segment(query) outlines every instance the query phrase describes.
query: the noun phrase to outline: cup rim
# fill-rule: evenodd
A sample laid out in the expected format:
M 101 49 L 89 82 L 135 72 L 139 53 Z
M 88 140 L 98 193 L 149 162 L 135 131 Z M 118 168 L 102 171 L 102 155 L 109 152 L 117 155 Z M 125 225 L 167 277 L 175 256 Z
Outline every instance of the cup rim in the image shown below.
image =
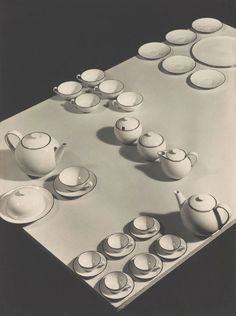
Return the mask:
M 112 249 L 117 250 L 121 250 L 126 248 L 129 243 L 129 238 L 127 234 L 120 232 L 121 233 L 117 232 L 119 233 L 113 233 L 107 236 L 106 239 L 107 245 Z M 114 235 L 122 235 L 126 237 L 127 238 L 127 242 L 125 246 L 121 247 L 123 246 L 119 247 L 114 247 L 110 246 L 109 241 L 108 243 L 108 239 L 112 236 Z
M 132 91 L 124 91 L 126 92 L 122 92 L 117 98 L 117 101 L 119 104 L 120 105 L 123 107 L 131 107 L 129 108 L 135 107 L 141 104 L 142 103 L 144 98 L 143 97 L 140 93 Z M 136 95 L 141 97 L 141 101 L 139 101 L 139 102 L 132 105 L 127 105 L 119 102 L 121 101 L 118 100 L 120 96 L 123 96 L 121 95 L 125 93 L 132 93 L 136 94 Z
M 87 250 L 89 251 L 85 251 L 79 254 L 77 257 L 78 262 L 81 267 L 85 269 L 91 270 L 95 268 L 100 264 L 102 259 L 100 253 L 98 251 L 92 250 Z M 91 267 L 87 267 L 81 264 L 79 260 L 80 256 L 85 254 L 86 253 L 95 253 L 99 255 L 99 262 L 95 265 Z
M 62 170 L 61 171 L 58 176 L 58 179 L 61 184 L 67 187 L 69 187 L 73 188 L 78 187 L 85 184 L 88 180 L 89 180 L 90 176 L 89 170 L 85 167 L 81 166 L 69 166 L 71 167 L 67 167 Z M 65 183 L 61 181 L 60 177 L 63 171 L 65 171 L 65 170 L 70 168 L 82 168 L 87 170 L 88 172 L 88 176 L 86 180 L 82 183 L 74 185 L 65 184 Z
M 157 262 L 156 258 L 150 253 L 140 253 L 136 255 L 133 259 L 133 263 L 135 268 L 141 271 L 151 272 L 156 266 Z M 150 256 L 150 257 L 155 259 L 155 262 L 154 267 L 153 267 L 150 269 L 144 269 L 140 268 L 135 265 L 135 259 L 139 256 L 141 255 L 145 255 L 146 257 Z
M 81 78 L 84 82 L 93 83 L 98 82 L 104 79 L 105 77 L 105 72 L 103 70 L 96 68 L 90 68 L 92 69 L 88 69 L 82 72 L 80 76 Z M 102 74 L 102 78 L 101 78 L 97 80 L 86 80 L 82 78 L 84 77 L 82 77 L 85 72 L 89 71 L 90 70 L 97 70 Z
M 107 79 L 105 80 L 99 84 L 99 87 L 98 87 L 100 91 L 104 94 L 109 95 L 115 94 L 120 92 L 124 89 L 124 85 L 123 82 L 119 81 L 121 80 L 113 79 Z M 120 90 L 118 90 L 111 92 L 106 92 L 101 89 L 101 84 L 105 84 L 104 83 L 109 81 L 115 81 L 120 83 L 121 85 L 121 86 Z
M 76 97 L 75 101 L 74 101 L 76 105 L 77 106 L 82 109 L 91 108 L 97 106 L 101 101 L 101 99 L 97 94 L 93 93 L 86 93 L 82 94 Z M 98 102 L 95 104 L 88 106 L 80 106 L 82 105 L 77 103 L 77 99 L 81 97 L 82 96 L 84 95 L 93 95 L 97 97 L 98 97 Z
M 142 215 L 137 217 L 133 220 L 133 224 L 134 228 L 141 232 L 147 232 L 154 227 L 155 223 L 155 221 L 153 217 L 144 215 Z M 147 229 L 141 229 L 136 227 L 135 224 L 135 220 L 141 217 L 150 217 L 148 218 L 152 219 L 152 221 L 153 225 Z
M 70 96 L 80 92 L 82 90 L 82 86 L 80 82 L 76 81 L 74 81 L 70 80 L 72 81 L 67 81 L 60 83 L 57 87 L 57 91 L 61 94 L 66 96 Z M 72 93 L 64 93 L 60 91 L 59 90 L 61 85 L 65 84 L 66 83 L 70 83 L 68 82 L 72 82 L 77 84 L 79 88 L 78 90 Z
M 128 285 L 129 280 L 126 274 L 127 273 L 125 273 L 122 271 L 115 270 L 115 271 L 110 272 L 104 276 L 103 280 L 106 287 L 108 289 L 113 292 L 119 292 L 123 289 Z M 123 286 L 118 289 L 113 289 L 107 286 L 106 281 L 105 281 L 107 276 L 111 274 L 113 274 L 114 273 L 118 273 L 122 275 L 123 277 L 124 275 L 126 279 L 126 283 Z
M 172 234 L 164 234 L 166 235 L 162 235 L 159 239 L 158 241 L 159 245 L 163 251 L 171 253 L 174 252 L 180 248 L 181 244 L 181 238 L 179 236 Z M 163 237 L 167 237 L 165 236 L 173 236 L 179 240 L 179 244 L 178 247 L 177 247 L 172 250 L 167 249 L 162 246 L 160 242 Z

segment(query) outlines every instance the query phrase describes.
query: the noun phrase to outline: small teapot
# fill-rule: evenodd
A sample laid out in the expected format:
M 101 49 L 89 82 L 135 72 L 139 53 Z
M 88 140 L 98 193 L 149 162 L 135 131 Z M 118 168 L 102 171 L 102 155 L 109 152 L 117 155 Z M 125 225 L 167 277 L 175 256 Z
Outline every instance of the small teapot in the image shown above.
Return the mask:
M 206 237 L 212 234 L 218 230 L 229 220 L 230 214 L 230 210 L 228 206 L 218 203 L 215 197 L 209 194 L 204 194 L 194 195 L 187 199 L 183 195 L 179 190 L 174 192 L 179 205 L 181 217 L 182 221 L 186 228 L 190 230 L 194 235 L 202 237 Z
M 159 158 L 160 156 L 159 161 L 161 165 L 162 171 L 170 178 L 177 180 L 182 178 L 188 174 L 191 170 L 191 169 L 196 163 L 198 159 L 198 154 L 194 152 L 191 152 L 187 153 L 183 150 L 181 149 L 176 148 L 166 151 L 160 151 L 158 152 Z
M 23 137 L 20 132 L 16 131 L 9 131 L 5 136 L 5 141 L 8 146 L 13 153 L 14 151 L 16 161 L 19 166 L 27 175 L 35 177 L 41 177 L 47 174 L 52 171 L 55 167 L 57 163 L 61 158 L 65 150 L 66 142 L 60 146 L 56 140 L 45 132 L 32 132 L 28 134 Z M 14 136 L 18 138 L 18 142 L 16 146 L 15 146 L 10 139 L 10 136 Z

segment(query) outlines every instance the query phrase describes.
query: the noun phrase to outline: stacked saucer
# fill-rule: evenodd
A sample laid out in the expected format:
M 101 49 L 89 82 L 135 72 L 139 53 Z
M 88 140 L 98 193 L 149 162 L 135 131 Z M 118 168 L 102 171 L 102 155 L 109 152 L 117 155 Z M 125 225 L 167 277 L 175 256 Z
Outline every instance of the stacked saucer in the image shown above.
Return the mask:
M 135 242 L 133 238 L 127 234 L 123 233 L 115 233 L 111 235 L 110 235 L 104 240 L 103 245 L 104 252 L 110 257 L 116 258 L 120 258 L 126 256 L 132 252 L 134 250 L 135 246 Z
M 72 198 L 81 196 L 93 190 L 93 189 L 96 185 L 97 181 L 96 175 L 91 171 L 85 168 L 85 167 L 78 166 L 74 166 L 72 167 L 68 167 L 61 171 L 59 175 L 55 178 L 54 183 L 54 188 L 56 192 L 62 196 Z
M 139 239 L 148 239 L 156 235 L 160 230 L 160 224 L 155 218 L 147 216 L 140 216 L 136 218 L 130 223 L 130 233 L 135 237 Z
M 162 263 L 161 259 L 157 256 L 153 254 L 147 253 L 140 253 L 133 257 L 129 263 L 129 267 L 131 272 L 135 277 L 139 279 L 146 280 L 153 278 L 159 274 L 161 272 L 162 268 Z
M 187 244 L 186 243 L 181 237 L 174 235 L 170 234 L 166 234 L 154 242 L 153 248 L 155 253 L 162 258 L 168 260 L 175 260 L 182 256 L 186 252 L 187 248 Z

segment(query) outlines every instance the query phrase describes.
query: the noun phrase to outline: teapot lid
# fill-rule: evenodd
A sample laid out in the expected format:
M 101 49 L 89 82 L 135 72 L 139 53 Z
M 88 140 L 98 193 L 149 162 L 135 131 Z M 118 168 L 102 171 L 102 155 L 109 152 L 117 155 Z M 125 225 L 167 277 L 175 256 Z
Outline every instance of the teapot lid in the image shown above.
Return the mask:
M 136 129 L 140 125 L 140 121 L 138 119 L 131 117 L 124 117 L 117 120 L 116 125 L 116 126 L 119 130 L 128 131 Z
M 21 142 L 23 146 L 24 147 L 28 149 L 39 149 L 44 147 L 50 143 L 51 139 L 51 137 L 47 134 L 43 132 L 33 132 L 26 135 L 22 138 Z
M 166 156 L 169 160 L 174 161 L 182 161 L 186 156 L 186 152 L 184 150 L 176 148 L 169 150 L 166 154 Z
M 164 137 L 159 134 L 155 133 L 151 131 L 148 132 L 142 135 L 139 139 L 140 144 L 146 147 L 155 147 L 160 146 L 164 141 Z
M 208 194 L 201 194 L 199 195 L 193 195 L 193 196 L 189 198 L 189 203 L 190 207 L 197 211 L 204 212 L 210 211 L 216 207 L 217 206 L 217 202 L 215 198 L 212 195 Z

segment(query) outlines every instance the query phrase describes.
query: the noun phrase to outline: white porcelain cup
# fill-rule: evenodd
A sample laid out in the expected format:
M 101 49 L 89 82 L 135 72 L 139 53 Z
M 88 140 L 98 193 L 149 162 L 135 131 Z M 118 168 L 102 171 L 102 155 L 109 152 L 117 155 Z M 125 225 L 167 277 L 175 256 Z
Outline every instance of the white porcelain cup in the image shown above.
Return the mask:
M 114 99 L 112 103 L 114 107 L 120 108 L 125 111 L 129 112 L 133 111 L 137 109 L 142 105 L 143 101 L 143 96 L 140 94 L 136 92 L 122 92 L 115 101 Z
M 154 218 L 153 218 L 149 216 L 139 216 L 133 220 L 133 226 L 136 231 L 143 234 L 147 233 L 151 233 L 155 231 L 155 223 Z
M 157 265 L 157 261 L 156 259 L 152 254 L 146 253 L 142 253 L 137 255 L 136 255 L 133 261 L 134 266 L 137 271 L 144 274 L 151 272 L 153 272 L 161 268 Z
M 103 97 L 109 99 L 113 99 L 117 97 L 123 90 L 124 89 L 124 85 L 121 81 L 112 79 L 108 79 L 106 80 L 105 80 L 97 86 L 94 89 L 95 92 L 100 92 Z
M 84 167 L 78 166 L 74 166 L 72 167 L 68 167 L 61 171 L 58 177 L 60 182 L 70 191 L 77 191 L 91 187 L 93 184 L 90 180 L 90 175 L 89 170 Z
M 76 105 L 77 108 L 83 112 L 88 113 L 89 113 L 95 110 L 99 107 L 101 100 L 101 98 L 97 95 L 93 93 L 85 93 L 80 95 L 71 101 L 72 103 Z
M 105 78 L 105 74 L 102 70 L 98 69 L 89 69 L 85 71 L 81 74 L 78 74 L 76 77 L 78 81 L 79 81 L 83 84 L 88 87 L 94 87 L 103 82 Z
M 102 265 L 101 262 L 101 258 L 100 254 L 96 251 L 87 251 L 85 252 L 80 254 L 77 259 L 79 264 L 84 270 L 89 271 L 94 270 L 92 269 L 98 268 Z
M 129 243 L 129 239 L 127 235 L 123 233 L 115 233 L 107 237 L 106 241 L 108 246 L 115 252 L 119 252 L 132 245 L 130 244 Z
M 173 253 L 173 252 L 182 250 L 183 248 L 181 245 L 181 240 L 178 236 L 170 234 L 165 234 L 167 235 L 163 235 L 159 240 L 159 245 L 162 251 L 163 251 L 166 253 Z
M 113 293 L 117 293 L 123 291 L 124 291 L 130 288 L 130 286 L 128 283 L 128 279 L 126 274 L 120 271 L 115 271 L 108 274 L 104 277 L 104 283 L 106 287 L 107 288 Z
M 54 87 L 53 89 L 54 93 L 55 93 L 68 100 L 75 98 L 82 92 L 82 84 L 76 81 L 67 81 L 62 83 L 57 87 Z

